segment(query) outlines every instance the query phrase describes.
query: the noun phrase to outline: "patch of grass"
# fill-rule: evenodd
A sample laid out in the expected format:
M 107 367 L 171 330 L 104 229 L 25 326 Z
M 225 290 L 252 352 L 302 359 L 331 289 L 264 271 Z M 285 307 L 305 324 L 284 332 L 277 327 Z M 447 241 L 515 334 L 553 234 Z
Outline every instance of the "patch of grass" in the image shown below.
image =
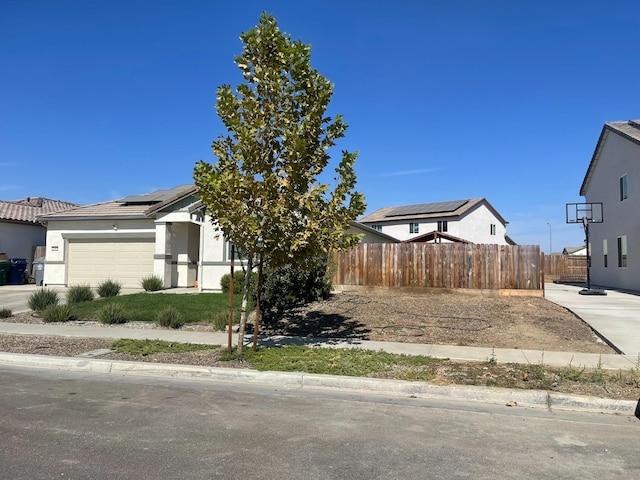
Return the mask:
M 178 309 L 172 305 L 168 305 L 158 312 L 157 319 L 158 324 L 163 327 L 175 329 L 182 327 L 185 323 L 185 321 Z
M 157 291 L 162 290 L 164 286 L 161 278 L 157 276 L 152 275 L 145 277 L 141 281 L 141 285 L 144 290 L 148 292 L 149 291 Z
M 1 309 L 0 310 L 0 318 L 8 318 L 12 316 L 12 310 L 8 308 L 3 308 Z
M 290 372 L 297 371 L 310 373 L 352 376 L 366 376 L 376 373 L 386 372 L 396 369 L 419 367 L 438 362 L 444 360 L 423 356 L 414 356 L 393 354 L 381 351 L 374 351 L 355 349 L 312 348 L 297 346 L 286 346 L 273 348 L 261 348 L 256 352 L 245 350 L 241 357 L 249 362 L 252 368 L 262 371 L 285 371 Z M 229 360 L 239 358 L 233 354 L 228 355 L 224 357 Z
M 96 290 L 99 296 L 103 298 L 108 298 L 115 297 L 120 294 L 121 286 L 119 282 L 109 279 L 99 283 L 99 284 Z
M 89 285 L 76 285 L 74 286 L 70 286 L 67 292 L 67 304 L 74 304 L 91 301 L 94 299 L 94 294 Z
M 66 322 L 72 319 L 73 317 L 71 309 L 68 305 L 60 305 L 52 304 L 47 307 L 42 313 L 42 321 L 46 323 L 62 322 Z
M 151 295 L 144 293 L 120 296 L 109 299 L 96 299 L 95 301 L 74 305 L 74 314 L 78 319 L 89 320 L 97 320 L 100 309 L 107 303 L 119 305 L 125 310 L 130 321 L 137 321 L 156 322 L 158 313 L 168 306 L 173 306 L 179 311 L 186 323 L 199 322 L 206 322 L 214 319 L 217 312 L 224 312 L 225 317 L 228 311 L 228 296 L 220 293 L 207 293 L 176 295 L 163 293 Z M 238 318 L 241 301 L 241 296 L 234 296 L 235 314 Z
M 113 344 L 113 348 L 119 353 L 125 353 L 133 355 L 139 355 L 146 356 L 155 353 L 180 353 L 205 350 L 216 350 L 222 348 L 218 345 L 210 345 L 170 342 L 159 340 L 140 340 L 122 339 L 117 341 Z
M 101 307 L 97 314 L 98 320 L 100 323 L 107 324 L 119 324 L 126 323 L 128 319 L 123 307 L 115 303 L 108 302 Z
M 44 311 L 49 305 L 57 305 L 59 302 L 59 298 L 57 292 L 46 288 L 42 288 L 37 290 L 31 294 L 28 300 L 28 305 L 31 310 L 38 312 Z

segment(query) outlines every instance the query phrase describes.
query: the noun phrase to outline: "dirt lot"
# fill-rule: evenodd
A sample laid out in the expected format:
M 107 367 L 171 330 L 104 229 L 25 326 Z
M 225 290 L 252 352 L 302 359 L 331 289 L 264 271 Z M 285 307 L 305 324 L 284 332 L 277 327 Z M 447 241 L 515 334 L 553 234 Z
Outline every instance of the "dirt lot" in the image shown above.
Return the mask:
M 448 293 L 411 295 L 403 294 L 345 292 L 333 295 L 330 299 L 286 312 L 273 321 L 265 324 L 264 328 L 268 333 L 297 336 L 356 338 L 368 340 L 501 348 L 533 349 L 549 351 L 569 351 L 591 353 L 616 353 L 598 338 L 587 324 L 566 309 L 544 299 L 535 297 L 497 297 Z
M 597 337 L 587 324 L 567 310 L 542 298 L 528 297 L 496 297 L 440 293 L 415 295 L 398 294 L 352 293 L 334 294 L 329 300 L 308 305 L 274 316 L 262 326 L 262 333 L 309 337 L 335 337 L 387 341 L 563 351 L 610 354 L 616 352 Z M 540 365 L 505 365 L 487 358 L 487 362 L 467 363 L 443 362 L 415 371 L 394 371 L 376 376 L 388 378 L 425 379 L 437 384 L 462 384 L 496 386 L 514 388 L 539 388 L 568 393 L 632 400 L 640 399 L 640 372 L 588 372 L 576 365 L 563 374 Z M 111 347 L 111 341 L 94 339 L 65 339 L 57 337 L 31 337 L 0 334 L 0 351 L 54 355 L 74 355 L 91 350 Z M 225 363 L 219 361 L 219 354 L 211 352 L 195 352 L 181 355 L 165 354 L 136 358 L 126 355 L 112 353 L 100 358 L 247 368 L 243 362 Z M 6 320 L 15 321 L 40 322 L 39 318 L 23 314 Z M 584 383 L 584 379 L 593 373 L 598 378 L 596 382 Z M 203 326 L 192 326 L 187 328 L 210 329 Z

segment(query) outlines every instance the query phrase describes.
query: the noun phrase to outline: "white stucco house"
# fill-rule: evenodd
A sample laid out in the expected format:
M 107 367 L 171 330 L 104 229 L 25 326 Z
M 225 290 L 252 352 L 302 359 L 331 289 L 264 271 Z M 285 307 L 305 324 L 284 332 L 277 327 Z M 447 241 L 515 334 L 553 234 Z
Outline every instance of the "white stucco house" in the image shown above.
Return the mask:
M 603 223 L 594 223 L 589 226 L 589 238 L 591 258 L 590 280 L 597 286 L 640 291 L 640 211 L 640 119 L 620 122 L 605 122 L 581 186 L 580 193 L 588 203 L 602 202 L 602 211 Z
M 464 242 L 483 244 L 495 244 L 506 245 L 515 243 L 506 234 L 507 223 L 485 198 L 471 199 L 382 208 L 359 219 L 361 223 L 401 241 Z
M 39 215 L 66 210 L 78 206 L 72 203 L 40 197 L 28 197 L 24 199 L 11 201 L 0 201 L 0 252 L 6 253 L 8 258 L 19 258 L 27 260 L 27 271 L 31 271 L 31 263 L 34 259 L 34 248 L 45 245 L 46 237 L 46 227 L 36 220 Z
M 39 217 L 47 226 L 47 240 L 44 284 L 50 286 L 87 284 L 95 288 L 101 281 L 109 279 L 116 280 L 125 288 L 140 288 L 143 277 L 154 275 L 163 280 L 164 287 L 196 287 L 201 291 L 220 291 L 220 277 L 229 272 L 231 251 L 230 244 L 214 226 L 210 217 L 205 214 L 195 185 L 182 185 L 175 188 L 72 209 Z M 351 228 L 354 233 L 363 233 L 366 241 L 378 241 L 383 235 L 353 221 Z

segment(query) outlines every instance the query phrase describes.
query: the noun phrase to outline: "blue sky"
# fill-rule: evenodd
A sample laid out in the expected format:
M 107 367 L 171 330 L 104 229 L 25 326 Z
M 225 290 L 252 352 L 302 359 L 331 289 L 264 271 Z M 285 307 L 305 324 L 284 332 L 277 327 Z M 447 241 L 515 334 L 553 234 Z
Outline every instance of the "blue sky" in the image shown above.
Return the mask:
M 243 49 L 238 35 L 256 25 L 262 10 L 275 15 L 282 30 L 312 46 L 312 65 L 336 85 L 329 113 L 342 113 L 350 128 L 333 156 L 337 162 L 341 149 L 358 150 L 358 189 L 366 195 L 368 213 L 385 206 L 485 197 L 509 223 L 507 233 L 519 244 L 539 244 L 544 251 L 555 250 L 581 244 L 584 236 L 580 226 L 565 224 L 565 203 L 583 201 L 578 192 L 604 122 L 639 118 L 637 84 L 640 73 L 637 45 L 640 22 L 640 2 L 620 0 L 613 2 L 591 1 L 373 0 L 269 1 L 3 0 L 0 13 L 0 200 L 39 196 L 89 204 L 192 182 L 193 165 L 199 160 L 215 161 L 209 145 L 224 131 L 213 106 L 218 85 L 236 85 L 243 81 L 233 59 Z

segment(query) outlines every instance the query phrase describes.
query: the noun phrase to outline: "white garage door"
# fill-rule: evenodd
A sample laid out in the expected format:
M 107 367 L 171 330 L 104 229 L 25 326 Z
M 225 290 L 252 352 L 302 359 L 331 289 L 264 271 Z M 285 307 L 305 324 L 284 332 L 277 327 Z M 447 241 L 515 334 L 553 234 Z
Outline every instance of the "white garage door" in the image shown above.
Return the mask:
M 141 278 L 153 274 L 154 241 L 150 239 L 127 239 L 102 241 L 94 239 L 70 239 L 68 247 L 67 276 L 67 285 L 88 284 L 94 288 L 102 281 L 109 279 L 117 281 L 125 288 L 139 288 Z

